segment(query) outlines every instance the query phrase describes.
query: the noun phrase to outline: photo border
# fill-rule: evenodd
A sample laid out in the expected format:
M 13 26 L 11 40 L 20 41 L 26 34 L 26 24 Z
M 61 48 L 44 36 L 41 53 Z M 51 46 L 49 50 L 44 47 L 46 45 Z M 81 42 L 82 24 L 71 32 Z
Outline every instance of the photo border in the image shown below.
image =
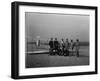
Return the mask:
M 48 77 L 52 77 L 65 76 L 80 75 L 96 74 L 98 73 L 97 70 L 97 59 L 98 61 L 97 56 L 97 48 L 98 50 L 97 45 L 97 41 L 98 43 L 97 38 L 97 29 L 98 31 L 97 27 L 97 23 L 98 25 L 97 20 L 97 12 L 98 14 L 97 9 L 97 7 L 95 6 L 89 6 L 73 5 L 55 4 L 43 3 L 39 3 L 23 2 L 12 2 L 11 13 L 12 14 L 11 19 L 12 26 L 11 30 L 12 28 L 11 35 L 12 35 L 11 42 L 11 46 L 12 48 L 11 53 L 12 51 L 11 56 L 11 77 L 14 79 L 18 79 L 33 78 L 37 78 Z M 19 7 L 20 5 L 29 6 L 39 6 L 46 7 L 50 7 L 54 8 L 52 7 L 61 8 L 69 8 L 80 9 L 84 9 L 95 10 L 95 71 L 84 72 L 68 73 L 51 74 L 35 75 L 20 76 L 19 73 Z

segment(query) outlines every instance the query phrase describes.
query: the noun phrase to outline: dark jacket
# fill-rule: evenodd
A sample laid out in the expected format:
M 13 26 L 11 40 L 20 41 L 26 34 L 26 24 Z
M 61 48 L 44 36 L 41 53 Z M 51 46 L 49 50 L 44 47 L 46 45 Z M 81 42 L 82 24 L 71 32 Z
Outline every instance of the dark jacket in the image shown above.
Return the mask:
M 51 49 L 52 48 L 54 47 L 54 42 L 53 41 L 49 41 L 49 45 Z
M 57 50 L 59 43 L 58 41 L 54 41 L 54 46 Z

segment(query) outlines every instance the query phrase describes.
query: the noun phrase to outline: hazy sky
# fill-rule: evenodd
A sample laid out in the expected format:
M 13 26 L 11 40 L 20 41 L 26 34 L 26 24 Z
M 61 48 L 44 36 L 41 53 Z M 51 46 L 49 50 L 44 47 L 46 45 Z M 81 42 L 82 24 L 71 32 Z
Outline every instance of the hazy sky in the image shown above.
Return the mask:
M 35 40 L 37 36 L 40 36 L 40 39 L 44 40 L 48 40 L 49 38 L 54 37 L 54 38 L 56 37 L 60 40 L 62 38 L 67 39 L 65 38 L 76 40 L 78 37 L 80 40 L 81 41 L 89 41 L 89 16 L 87 15 L 76 15 L 72 14 L 74 15 L 68 14 L 64 15 L 60 14 L 51 14 L 41 13 L 37 13 L 31 12 L 33 13 L 27 12 L 25 14 L 25 23 L 26 31 L 25 29 L 26 34 L 26 38 L 28 38 L 28 40 L 32 40 L 31 39 Z

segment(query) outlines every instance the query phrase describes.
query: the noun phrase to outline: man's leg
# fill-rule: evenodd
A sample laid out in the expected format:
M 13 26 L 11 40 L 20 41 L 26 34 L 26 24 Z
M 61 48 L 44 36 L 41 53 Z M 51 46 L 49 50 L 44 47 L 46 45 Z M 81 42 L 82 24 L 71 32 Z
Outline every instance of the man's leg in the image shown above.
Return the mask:
M 67 48 L 65 51 L 65 56 L 67 56 Z
M 69 56 L 69 50 L 68 49 L 66 50 L 67 56 Z
M 79 57 L 79 51 L 77 51 L 77 57 Z
M 63 48 L 63 57 L 64 55 L 64 46 Z
M 72 49 L 72 57 L 73 55 L 73 47 Z
M 49 52 L 51 56 L 52 54 L 52 49 L 50 47 Z

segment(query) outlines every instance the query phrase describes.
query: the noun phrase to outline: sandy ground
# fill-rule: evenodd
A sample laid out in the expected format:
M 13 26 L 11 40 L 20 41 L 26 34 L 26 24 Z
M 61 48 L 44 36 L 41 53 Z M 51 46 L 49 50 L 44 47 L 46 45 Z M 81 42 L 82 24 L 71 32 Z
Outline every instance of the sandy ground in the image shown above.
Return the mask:
M 26 68 L 32 68 L 47 67 L 51 67 L 66 66 L 74 66 L 85 65 L 89 65 L 89 47 L 88 46 L 86 47 L 81 47 L 80 50 L 80 56 L 78 57 L 75 56 L 75 54 L 74 52 L 74 56 L 57 56 L 59 55 L 52 56 L 48 54 L 30 54 L 32 55 L 28 54 L 26 56 Z

